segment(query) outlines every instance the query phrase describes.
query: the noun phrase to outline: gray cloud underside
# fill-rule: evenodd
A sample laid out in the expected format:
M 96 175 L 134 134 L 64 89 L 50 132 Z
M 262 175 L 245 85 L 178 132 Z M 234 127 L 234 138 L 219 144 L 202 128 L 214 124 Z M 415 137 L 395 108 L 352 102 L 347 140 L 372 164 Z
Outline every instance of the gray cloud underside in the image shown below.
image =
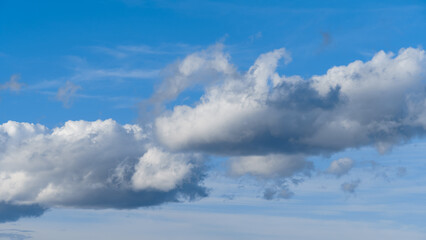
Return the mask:
M 17 221 L 19 218 L 24 217 L 38 217 L 42 215 L 46 210 L 47 209 L 37 204 L 15 204 L 2 201 L 1 203 L 0 201 L 0 223 L 12 221 Z

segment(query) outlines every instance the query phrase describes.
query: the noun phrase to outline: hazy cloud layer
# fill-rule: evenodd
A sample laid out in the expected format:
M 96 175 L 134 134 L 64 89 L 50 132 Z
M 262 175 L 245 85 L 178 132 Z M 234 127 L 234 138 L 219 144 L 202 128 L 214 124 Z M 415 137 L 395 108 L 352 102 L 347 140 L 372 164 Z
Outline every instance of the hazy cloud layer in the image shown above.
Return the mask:
M 18 233 L 0 233 L 0 239 L 17 240 L 31 239 L 32 237 L 29 236 L 24 234 Z

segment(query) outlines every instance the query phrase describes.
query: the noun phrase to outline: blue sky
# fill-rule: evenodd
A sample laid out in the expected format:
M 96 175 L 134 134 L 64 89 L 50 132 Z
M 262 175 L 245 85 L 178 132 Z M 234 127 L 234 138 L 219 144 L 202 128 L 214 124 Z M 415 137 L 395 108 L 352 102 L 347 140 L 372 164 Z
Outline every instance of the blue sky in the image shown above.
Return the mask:
M 0 239 L 73 239 L 77 238 L 128 239 L 166 239 L 173 237 L 180 239 L 340 239 L 344 236 L 350 239 L 425 239 L 425 198 L 424 153 L 426 126 L 426 96 L 424 92 L 426 57 L 423 47 L 426 40 L 426 4 L 422 1 L 167 1 L 120 0 L 94 1 L 18 1 L 1 0 L 0 5 L 0 190 Z

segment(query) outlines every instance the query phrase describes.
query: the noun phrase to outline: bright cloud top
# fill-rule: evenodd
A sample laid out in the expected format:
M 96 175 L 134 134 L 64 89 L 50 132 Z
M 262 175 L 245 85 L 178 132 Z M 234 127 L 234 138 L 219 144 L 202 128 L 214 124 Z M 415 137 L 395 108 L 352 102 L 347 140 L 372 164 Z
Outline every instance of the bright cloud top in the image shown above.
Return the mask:
M 176 188 L 179 185 L 188 177 L 195 166 L 200 166 L 203 160 L 202 154 L 173 154 L 162 151 L 157 148 L 151 148 L 140 158 L 138 163 L 135 168 L 135 172 L 132 178 L 132 187 L 137 190 L 150 189 L 150 188 L 162 191 L 169 191 Z

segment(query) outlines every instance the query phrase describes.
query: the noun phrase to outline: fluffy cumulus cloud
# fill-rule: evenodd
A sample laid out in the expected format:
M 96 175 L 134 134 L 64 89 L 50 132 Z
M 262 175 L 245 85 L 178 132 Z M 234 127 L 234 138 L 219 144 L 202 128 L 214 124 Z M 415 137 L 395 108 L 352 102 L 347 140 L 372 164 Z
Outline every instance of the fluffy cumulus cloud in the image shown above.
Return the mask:
M 305 165 L 303 156 L 309 156 L 334 153 L 349 148 L 371 145 L 375 146 L 380 152 L 385 152 L 393 145 L 425 133 L 426 121 L 426 99 L 424 89 L 426 65 L 425 51 L 421 49 L 408 48 L 400 50 L 398 54 L 379 52 L 368 62 L 356 61 L 345 66 L 339 66 L 329 69 L 326 74 L 305 79 L 298 76 L 287 76 L 278 74 L 276 68 L 283 57 L 287 62 L 291 59 L 285 49 L 278 49 L 260 56 L 246 73 L 238 73 L 221 71 L 221 79 L 214 80 L 215 84 L 208 85 L 201 99 L 194 105 L 179 105 L 155 119 L 155 132 L 158 139 L 167 149 L 182 151 L 198 151 L 221 155 L 236 156 L 231 159 L 231 171 L 239 175 L 246 173 L 265 176 L 283 175 L 288 176 L 301 170 Z M 342 175 L 351 168 L 348 160 L 340 160 L 329 169 L 330 174 Z M 227 60 L 222 60 L 221 65 L 229 64 Z
M 180 154 L 166 153 L 150 145 L 146 134 L 138 125 L 121 125 L 112 120 L 98 121 L 93 122 L 81 121 L 67 121 L 64 126 L 50 130 L 40 124 L 21 123 L 10 121 L 0 126 L 0 202 L 4 202 L 17 208 L 23 204 L 33 204 L 44 207 L 61 206 L 92 208 L 129 208 L 154 205 L 170 201 L 176 201 L 182 198 L 193 198 L 206 195 L 205 189 L 198 184 L 204 178 L 200 171 L 192 171 L 202 164 L 202 156 L 187 154 Z
M 426 104 L 425 87 L 426 53 L 421 49 L 408 48 L 400 50 L 398 54 L 379 52 L 368 62 L 356 61 L 345 66 L 339 66 L 329 69 L 326 74 L 304 79 L 299 76 L 287 76 L 278 74 L 276 70 L 281 58 L 287 64 L 291 59 L 285 49 L 278 49 L 261 55 L 246 72 L 240 72 L 231 64 L 229 55 L 224 52 L 220 44 L 206 50 L 192 54 L 170 66 L 166 71 L 167 76 L 147 104 L 162 105 L 176 98 L 187 89 L 197 85 L 205 88 L 202 97 L 192 105 L 178 105 L 168 111 L 157 112 L 147 132 L 139 125 L 121 125 L 112 120 L 88 122 L 84 121 L 67 121 L 64 126 L 51 129 L 39 124 L 21 123 L 11 121 L 0 125 L 0 204 L 0 216 L 6 205 L 15 207 L 18 215 L 10 215 L 13 221 L 18 216 L 37 216 L 45 207 L 60 206 L 91 208 L 129 208 L 159 204 L 184 198 L 189 199 L 207 195 L 205 188 L 200 184 L 204 177 L 204 158 L 210 154 L 229 158 L 228 164 L 230 173 L 235 176 L 251 175 L 263 180 L 270 178 L 282 183 L 265 189 L 264 195 L 266 199 L 291 197 L 294 193 L 287 188 L 296 174 L 309 175 L 314 165 L 306 159 L 311 156 L 334 153 L 349 148 L 371 145 L 384 153 L 393 145 L 426 133 Z M 340 177 L 349 172 L 353 165 L 353 160 L 344 158 L 334 161 L 326 171 Z M 353 193 L 359 184 L 359 180 L 342 184 L 343 192 Z M 74 94 L 78 87 L 70 85 L 60 95 L 66 101 Z M 16 81 L 11 81 L 7 88 L 16 88 Z M 19 211 L 29 208 L 28 215 Z
M 135 172 L 132 178 L 132 185 L 135 190 L 148 189 L 154 189 L 164 191 L 170 191 L 183 183 L 192 173 L 195 167 L 201 166 L 204 158 L 201 154 L 173 154 L 162 151 L 156 148 L 150 148 L 139 160 L 135 168 Z

